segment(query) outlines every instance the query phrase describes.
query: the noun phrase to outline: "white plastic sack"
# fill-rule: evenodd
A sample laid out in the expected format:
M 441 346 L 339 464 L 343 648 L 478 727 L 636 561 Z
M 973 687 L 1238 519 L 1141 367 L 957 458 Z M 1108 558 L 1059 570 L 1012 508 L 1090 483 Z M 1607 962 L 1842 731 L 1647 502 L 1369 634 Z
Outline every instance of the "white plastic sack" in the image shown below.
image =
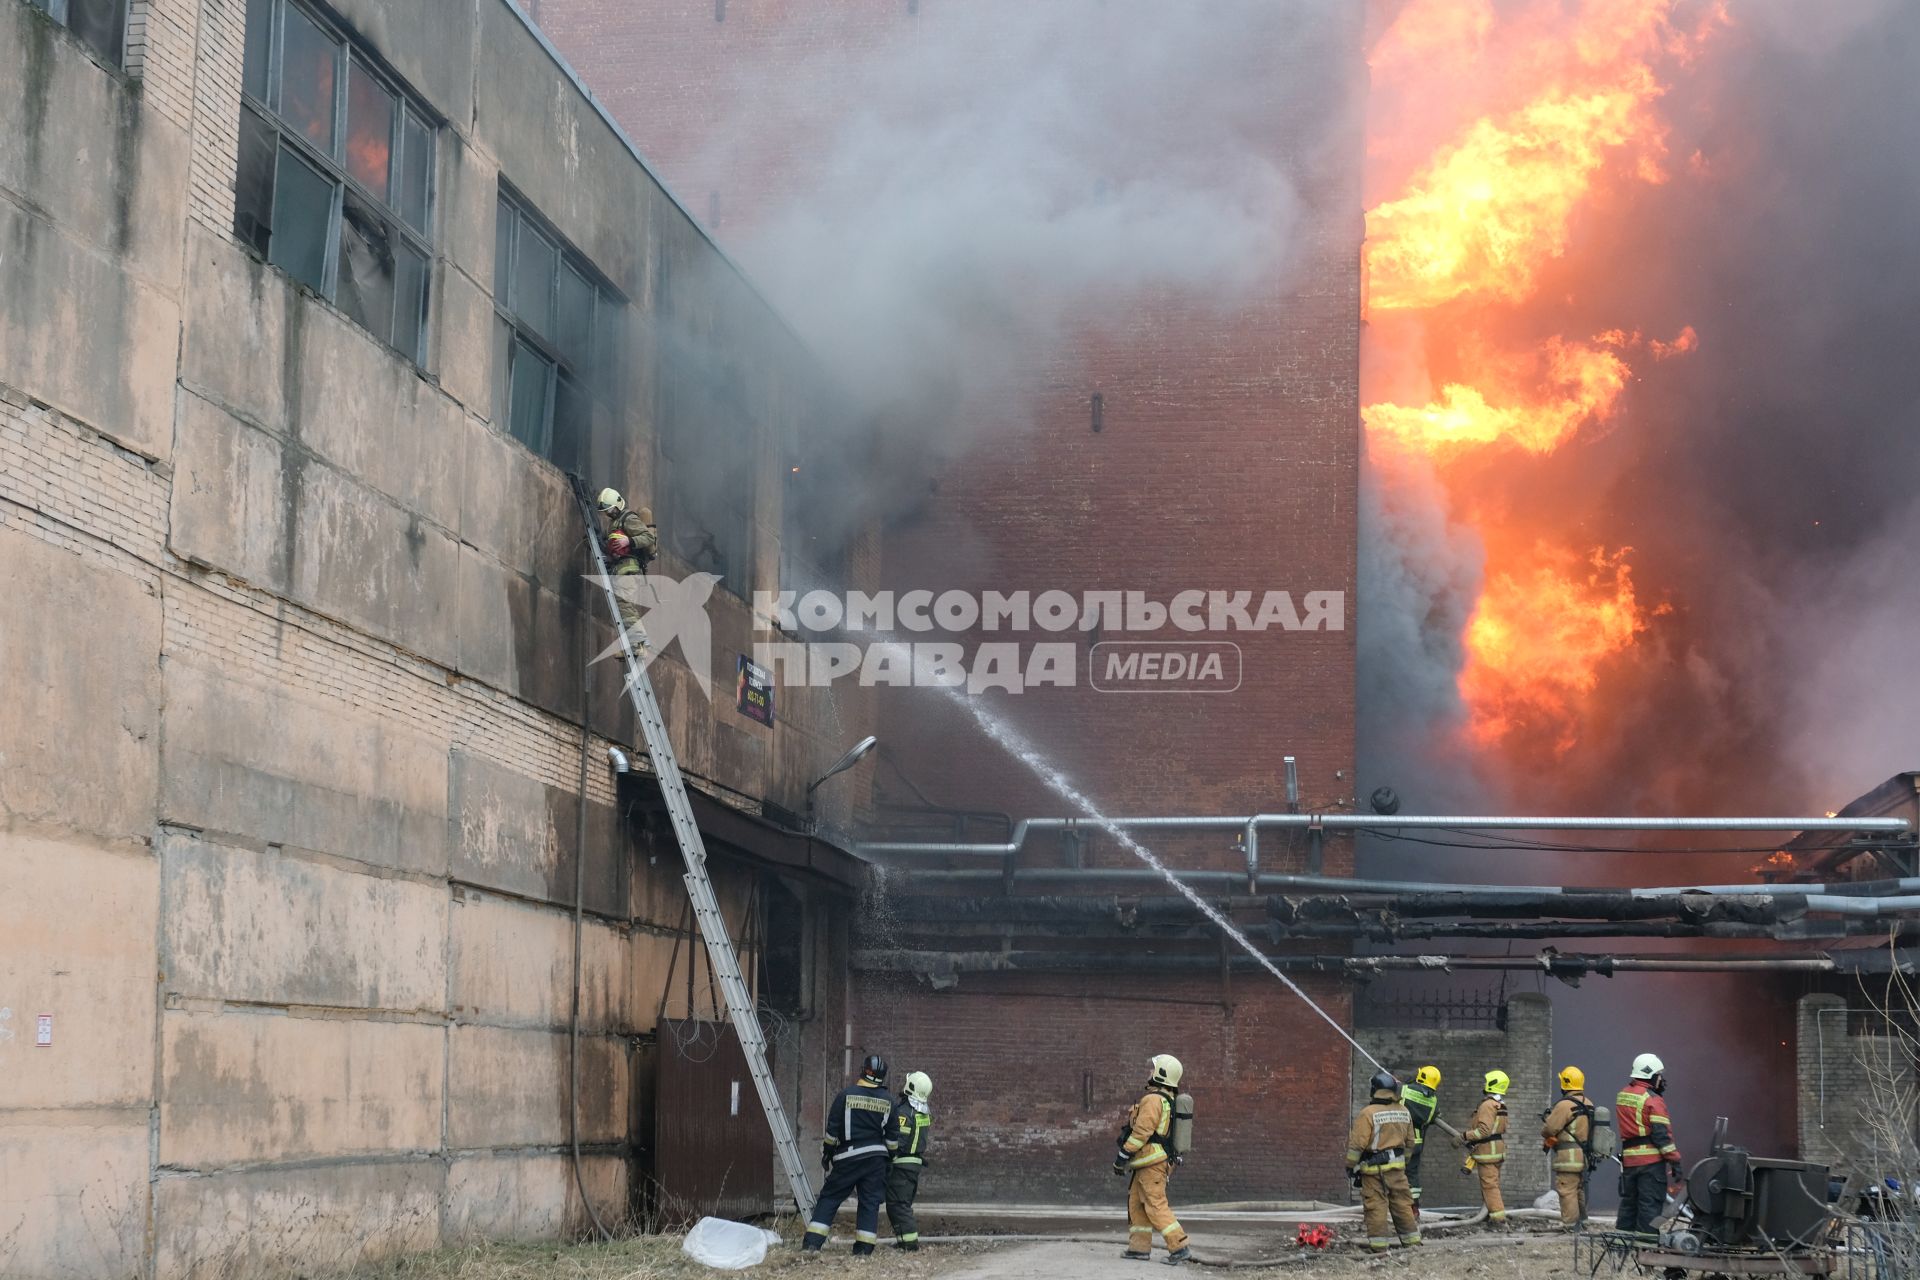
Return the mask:
M 736 1270 L 752 1267 L 764 1261 L 768 1247 L 782 1240 L 777 1233 L 742 1223 L 705 1216 L 689 1232 L 682 1246 L 683 1252 L 698 1262 L 715 1269 Z
M 1533 1209 L 1558 1214 L 1560 1208 L 1559 1199 L 1557 1193 L 1550 1189 L 1535 1199 L 1532 1205 Z

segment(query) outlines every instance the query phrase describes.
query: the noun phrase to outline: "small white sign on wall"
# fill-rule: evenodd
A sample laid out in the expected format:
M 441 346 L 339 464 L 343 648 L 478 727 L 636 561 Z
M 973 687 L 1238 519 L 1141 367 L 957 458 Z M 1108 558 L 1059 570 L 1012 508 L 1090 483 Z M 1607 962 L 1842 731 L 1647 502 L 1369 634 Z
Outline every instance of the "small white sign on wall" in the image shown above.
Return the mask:
M 51 1047 L 53 1032 L 53 1018 L 51 1014 L 39 1014 L 36 1020 L 35 1047 Z
M 731 1107 L 730 1114 L 736 1118 L 740 1113 L 740 1082 L 736 1080 L 731 1082 Z

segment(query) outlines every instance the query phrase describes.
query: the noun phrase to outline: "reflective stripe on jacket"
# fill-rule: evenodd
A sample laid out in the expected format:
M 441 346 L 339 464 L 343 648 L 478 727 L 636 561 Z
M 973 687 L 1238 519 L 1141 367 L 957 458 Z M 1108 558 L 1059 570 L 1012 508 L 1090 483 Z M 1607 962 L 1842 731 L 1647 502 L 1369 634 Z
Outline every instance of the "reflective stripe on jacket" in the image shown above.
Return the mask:
M 1438 1117 L 1438 1098 L 1435 1092 L 1417 1083 L 1410 1083 L 1402 1087 L 1401 1100 L 1410 1113 L 1413 1130 L 1412 1142 L 1415 1147 L 1423 1145 L 1425 1131 Z
M 1476 1164 L 1502 1164 L 1506 1155 L 1504 1139 L 1507 1131 L 1508 1117 L 1504 1100 L 1489 1094 L 1475 1111 L 1471 1127 L 1462 1135 Z
M 1128 1157 L 1129 1168 L 1142 1168 L 1161 1163 L 1170 1158 L 1165 1146 L 1173 1116 L 1171 1097 L 1160 1090 L 1151 1090 L 1130 1109 L 1128 1117 L 1128 1134 L 1121 1147 L 1122 1154 Z
M 893 1156 L 893 1163 L 901 1165 L 923 1165 L 928 1147 L 931 1121 L 929 1113 L 903 1098 L 895 1109 L 888 1128 L 887 1145 Z
M 1590 1138 L 1592 1103 L 1583 1093 L 1566 1094 L 1549 1112 L 1542 1126 L 1542 1140 L 1553 1143 L 1552 1170 L 1556 1172 L 1584 1172 L 1587 1167 L 1585 1144 Z
M 1407 1108 L 1397 1102 L 1377 1100 L 1358 1112 L 1350 1131 L 1346 1162 L 1348 1168 L 1370 1173 L 1404 1168 L 1412 1146 L 1413 1122 Z
M 1681 1163 L 1681 1156 L 1672 1138 L 1670 1117 L 1663 1099 L 1652 1091 L 1646 1081 L 1634 1080 L 1616 1098 L 1616 1124 L 1620 1145 L 1620 1159 L 1625 1168 L 1643 1167 L 1664 1161 L 1675 1164 Z
M 835 1162 L 873 1154 L 886 1155 L 889 1149 L 887 1140 L 894 1104 L 892 1096 L 880 1084 L 867 1084 L 864 1080 L 840 1092 L 828 1110 L 823 1144 Z

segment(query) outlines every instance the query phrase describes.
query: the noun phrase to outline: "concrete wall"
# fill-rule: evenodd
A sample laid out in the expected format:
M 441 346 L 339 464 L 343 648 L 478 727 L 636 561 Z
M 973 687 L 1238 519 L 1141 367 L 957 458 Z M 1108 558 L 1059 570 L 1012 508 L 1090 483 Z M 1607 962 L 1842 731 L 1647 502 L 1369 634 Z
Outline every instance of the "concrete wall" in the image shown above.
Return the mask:
M 1799 999 L 1796 1015 L 1800 1159 L 1828 1164 L 1837 1173 L 1848 1174 L 1855 1189 L 1890 1175 L 1909 1180 L 1920 1166 L 1920 1069 L 1910 1040 L 1888 1032 L 1884 1022 L 1865 998 L 1813 993 Z
M 595 414 L 595 479 L 650 497 L 662 335 L 685 323 L 651 311 L 660 263 L 679 262 L 703 326 L 746 353 L 760 414 L 731 445 L 751 460 L 765 586 L 776 585 L 780 442 L 809 386 L 806 354 L 639 165 L 502 0 L 343 0 L 334 9 L 440 116 L 429 356 L 417 369 L 241 247 L 231 234 L 243 20 L 240 0 L 137 0 L 126 72 L 105 66 L 24 0 L 0 0 L 0 670 L 0 902 L 0 1274 L 169 1277 L 323 1265 L 474 1237 L 560 1235 L 583 1221 L 566 1158 L 573 884 L 585 883 L 580 1108 L 586 1184 L 603 1217 L 625 1218 L 643 1155 L 645 1066 L 656 1019 L 714 1012 L 665 987 L 684 899 L 671 846 L 655 850 L 603 764 L 608 741 L 633 741 L 608 668 L 595 683 L 585 839 L 577 833 L 582 657 L 607 639 L 580 588 L 579 528 L 562 477 L 491 422 L 492 239 L 496 185 L 504 173 L 627 297 L 634 348 Z M 685 666 L 670 658 L 654 667 L 688 777 L 737 807 L 798 806 L 806 780 L 864 729 L 843 703 L 833 723 L 791 706 L 771 730 L 694 691 Z M 730 595 L 715 625 L 723 678 L 753 635 L 745 606 Z M 829 1052 L 816 1029 L 797 1027 L 784 1070 L 796 1091 Z M 755 869 L 721 857 L 714 865 L 738 937 Z M 812 901 L 829 938 L 841 888 L 822 881 Z
M 1366 1028 L 1360 1034 L 1365 1045 L 1400 1078 L 1409 1081 L 1420 1066 L 1435 1065 L 1442 1071 L 1439 1117 L 1463 1131 L 1484 1095 L 1483 1082 L 1486 1072 L 1499 1068 L 1510 1075 L 1508 1156 L 1501 1185 L 1509 1207 L 1525 1207 L 1550 1187 L 1550 1161 L 1539 1145 L 1541 1115 L 1560 1097 L 1556 1075 L 1562 1065 L 1553 1058 L 1553 1006 L 1545 996 L 1525 993 L 1512 996 L 1506 1006 L 1506 1030 L 1412 1029 Z M 1439 1130 L 1431 1130 L 1422 1169 L 1423 1203 L 1433 1207 L 1480 1204 L 1476 1178 L 1461 1171 L 1462 1154 Z M 1354 1054 L 1349 1102 L 1354 1112 L 1366 1103 L 1373 1064 Z M 1610 1106 L 1598 1076 L 1589 1071 L 1590 1096 Z

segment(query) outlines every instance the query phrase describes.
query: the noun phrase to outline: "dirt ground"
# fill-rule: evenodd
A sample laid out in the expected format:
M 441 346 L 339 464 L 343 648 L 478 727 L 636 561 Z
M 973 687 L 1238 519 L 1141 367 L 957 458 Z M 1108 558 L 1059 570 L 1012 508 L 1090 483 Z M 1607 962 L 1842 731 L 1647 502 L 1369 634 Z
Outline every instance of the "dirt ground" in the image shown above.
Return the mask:
M 1320 1251 L 1298 1250 L 1289 1235 L 1240 1233 L 1196 1239 L 1194 1248 L 1201 1257 L 1246 1262 L 1276 1259 L 1274 1266 L 1235 1266 L 1232 1274 L 1305 1280 L 1357 1280 L 1403 1276 L 1451 1280 L 1521 1280 L 1574 1275 L 1571 1241 L 1565 1236 L 1532 1231 L 1499 1236 L 1470 1230 L 1455 1238 L 1437 1237 L 1419 1247 L 1373 1257 L 1351 1242 Z M 781 1275 L 787 1280 L 1024 1280 L 1149 1280 L 1161 1274 L 1158 1251 L 1153 1265 L 1121 1260 L 1122 1237 L 1107 1242 L 1072 1240 L 991 1244 L 930 1244 L 914 1255 L 884 1247 L 872 1258 L 854 1259 L 843 1242 L 818 1255 L 805 1255 L 792 1243 L 772 1250 L 765 1263 L 739 1275 Z M 356 1280 L 403 1276 L 424 1280 L 685 1280 L 722 1274 L 694 1262 L 680 1251 L 681 1236 L 665 1234 L 590 1246 L 492 1245 L 407 1257 L 354 1273 Z M 1226 1272 L 1212 1266 L 1186 1270 L 1195 1277 Z

